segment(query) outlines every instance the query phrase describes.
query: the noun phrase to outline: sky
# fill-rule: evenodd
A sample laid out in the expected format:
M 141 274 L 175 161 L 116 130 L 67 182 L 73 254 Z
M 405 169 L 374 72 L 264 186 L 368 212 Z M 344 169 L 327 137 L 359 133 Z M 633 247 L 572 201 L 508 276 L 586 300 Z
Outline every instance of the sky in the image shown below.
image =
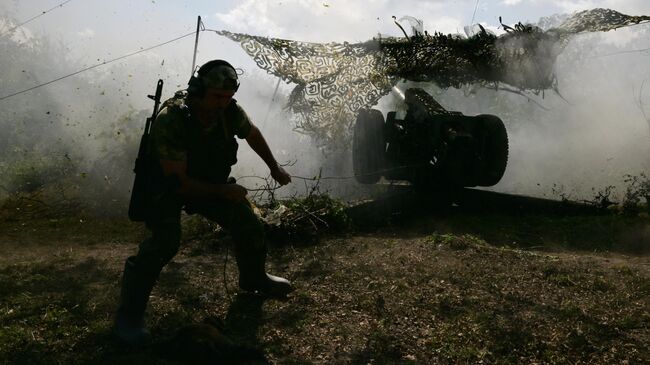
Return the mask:
M 174 38 L 195 29 L 197 16 L 201 15 L 206 28 L 315 42 L 341 41 L 356 42 L 365 41 L 378 34 L 401 35 L 399 31 L 390 17 L 410 15 L 422 19 L 427 30 L 448 33 L 462 32 L 463 27 L 471 22 L 477 2 L 473 0 L 404 0 L 400 1 L 378 0 L 354 1 L 333 0 L 225 1 L 194 0 L 190 1 L 168 0 L 109 1 L 87 0 L 73 0 L 26 25 L 22 31 L 45 34 L 68 47 L 72 55 L 89 63 L 114 57 Z M 474 20 L 496 29 L 500 15 L 506 24 L 538 20 L 542 16 L 597 7 L 608 7 L 630 14 L 650 14 L 650 2 L 643 0 L 586 0 L 570 1 L 548 0 L 479 0 Z M 217 57 L 226 58 L 247 68 L 252 66 L 245 55 L 231 42 L 211 33 L 203 33 L 201 37 L 199 63 Z M 172 67 L 191 69 L 193 42 L 191 37 L 147 53 L 152 58 L 166 59 Z M 18 20 L 24 20 L 61 3 L 61 0 L 0 0 L 0 10 Z
M 69 72 L 187 34 L 195 29 L 197 16 L 201 15 L 206 28 L 312 42 L 363 42 L 379 34 L 401 36 L 401 32 L 393 22 L 392 17 L 413 16 L 422 20 L 428 32 L 459 33 L 473 20 L 499 32 L 499 16 L 506 24 L 537 21 L 540 17 L 600 7 L 610 8 L 631 15 L 650 14 L 650 1 L 644 0 L 439 0 L 368 0 L 364 1 L 318 0 L 239 1 L 173 0 L 73 0 L 13 32 L 12 39 L 29 44 L 32 35 L 42 35 L 65 47 L 69 53 Z M 589 140 L 574 140 L 566 136 L 581 135 L 582 128 L 609 125 L 607 120 L 587 126 L 580 121 L 592 118 L 590 104 L 569 106 L 558 98 L 545 100 L 555 111 L 551 113 L 536 112 L 529 130 L 506 120 L 511 133 L 511 165 L 501 186 L 502 190 L 536 193 L 527 185 L 534 186 L 540 182 L 547 187 L 562 179 L 564 174 L 576 174 L 576 185 L 598 176 L 574 170 L 577 163 L 592 171 L 601 161 L 585 161 L 603 147 L 592 134 Z M 106 90 L 107 93 L 118 93 L 135 108 L 150 109 L 146 94 L 151 93 L 158 78 L 166 79 L 166 95 L 185 86 L 190 75 L 194 42 L 193 36 L 119 62 L 124 82 L 119 90 Z M 647 36 L 648 24 L 631 29 L 585 36 L 569 47 L 559 61 L 564 80 L 571 80 L 582 86 L 565 89 L 573 104 L 584 99 L 585 94 L 593 96 L 591 88 L 611 85 L 614 77 L 604 69 L 622 64 L 622 59 L 584 60 L 579 52 L 595 55 L 599 49 L 588 44 L 608 45 L 621 50 L 637 48 Z M 280 106 L 270 105 L 275 79 L 259 70 L 238 45 L 213 33 L 205 32 L 200 35 L 198 65 L 215 58 L 225 58 L 244 71 L 238 101 L 248 107 L 255 123 L 262 124 L 272 110 L 278 117 Z M 24 20 L 60 4 L 63 0 L 0 0 L 0 19 Z M 622 115 L 615 106 L 628 101 L 640 82 L 637 77 L 621 77 L 626 82 L 615 87 L 621 100 L 617 101 L 608 94 L 597 104 L 611 103 L 612 107 L 599 115 Z M 299 156 L 312 156 L 315 160 L 295 168 L 310 172 L 319 167 L 318 151 L 283 154 L 294 146 L 276 142 L 280 156 L 289 159 Z M 635 119 L 635 125 L 626 131 L 597 130 L 597 136 L 637 135 L 647 133 L 647 126 Z M 290 142 L 310 145 L 285 126 L 282 130 L 268 124 L 263 128 L 277 140 L 291 134 Z M 459 111 L 480 113 L 478 101 L 457 102 L 452 89 L 449 100 Z M 567 162 L 561 155 L 580 144 L 588 147 L 581 161 Z M 647 55 L 631 55 L 627 60 L 647 76 Z M 75 77 L 79 80 L 103 75 L 114 69 L 112 64 Z M 575 123 L 564 123 L 561 128 L 548 126 L 546 114 L 561 119 L 568 115 Z M 26 88 L 61 75 L 42 75 L 23 82 Z M 512 108 L 529 108 L 524 98 L 514 98 Z M 609 146 L 617 151 L 630 142 L 622 140 Z M 546 168 L 533 171 L 517 167 L 539 166 L 540 160 Z M 51 89 L 64 89 L 71 81 L 63 80 Z M 635 161 L 631 170 L 648 165 L 648 161 Z M 5 20 L 0 20 L 0 34 L 10 26 Z M 287 93 L 293 85 L 281 85 L 281 92 Z M 5 90 L 0 84 L 0 94 L 4 95 L 18 90 Z M 631 150 L 630 154 L 637 156 L 647 150 Z M 14 98 L 27 101 L 29 93 Z M 243 150 L 243 161 L 252 161 Z M 605 171 L 607 176 L 621 172 Z M 633 105 L 628 111 L 633 119 Z M 540 143 L 544 137 L 553 140 Z M 260 169 L 257 161 L 252 169 Z
M 432 0 L 428 1 L 414 0 L 391 1 L 387 0 L 346 1 L 339 0 L 217 1 L 200 0 L 186 1 L 173 0 L 105 1 L 73 0 L 68 3 L 29 23 L 15 33 L 20 34 L 44 34 L 67 47 L 71 56 L 89 65 L 166 41 L 195 30 L 197 15 L 202 16 L 206 28 L 274 37 L 316 42 L 342 41 L 355 42 L 366 41 L 379 33 L 398 36 L 400 32 L 390 17 L 410 15 L 422 19 L 426 30 L 447 33 L 462 32 L 463 26 L 468 25 L 472 19 L 492 28 L 498 27 L 500 15 L 505 23 L 536 21 L 543 16 L 598 7 L 608 7 L 630 14 L 650 14 L 650 2 L 643 0 L 586 0 L 570 1 L 548 0 Z M 236 44 L 213 33 L 201 33 L 198 58 L 199 64 L 213 58 L 225 58 L 249 72 L 257 71 L 252 63 Z M 135 57 L 166 61 L 166 70 L 174 70 L 178 75 L 177 84 L 184 83 L 191 70 L 193 39 L 190 37 Z M 18 21 L 24 20 L 60 4 L 62 0 L 0 0 L 0 10 Z M 151 79 L 138 81 L 153 84 Z

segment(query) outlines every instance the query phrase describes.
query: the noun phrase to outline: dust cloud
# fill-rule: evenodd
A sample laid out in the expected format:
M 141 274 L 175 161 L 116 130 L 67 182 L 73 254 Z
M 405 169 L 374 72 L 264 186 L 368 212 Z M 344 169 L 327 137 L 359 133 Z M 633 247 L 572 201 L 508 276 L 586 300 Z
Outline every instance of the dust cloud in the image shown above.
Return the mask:
M 643 25 L 607 33 L 583 35 L 574 38 L 559 57 L 556 66 L 560 96 L 548 90 L 542 95 L 525 97 L 506 92 L 472 88 L 443 90 L 431 84 L 423 85 L 445 108 L 469 114 L 496 114 L 506 122 L 510 140 L 510 155 L 506 176 L 493 190 L 554 198 L 589 199 L 595 192 L 613 184 L 619 198 L 625 190 L 624 175 L 650 171 L 650 157 L 650 79 L 647 51 L 611 55 L 624 50 L 650 48 L 650 26 Z M 123 62 L 112 64 L 16 97 L 0 101 L 1 198 L 5 199 L 18 192 L 43 191 L 42 199 L 76 199 L 103 212 L 112 209 L 121 214 L 128 201 L 133 177 L 132 168 L 145 118 L 151 113 L 151 103 L 145 96 L 153 93 L 157 78 L 165 79 L 164 98 L 187 84 L 186 62 L 142 54 Z M 320 181 L 321 190 L 343 198 L 359 197 L 368 190 L 351 179 L 351 148 L 343 151 L 328 151 L 318 148 L 311 138 L 294 131 L 291 113 L 284 108 L 293 85 L 280 83 L 276 93 L 276 79 L 253 67 L 246 67 L 237 99 L 266 137 L 277 158 L 295 178 L 292 185 L 276 190 L 279 197 L 307 193 L 315 182 L 298 178 L 318 176 L 344 178 Z M 47 81 L 88 65 L 71 57 L 65 46 L 46 37 L 23 31 L 0 39 L 3 66 L 0 70 L 2 96 L 29 85 Z M 244 142 L 240 141 L 239 161 L 231 174 L 255 196 L 269 170 Z M 387 113 L 396 104 L 394 97 L 388 94 L 376 107 Z
M 650 49 L 650 28 L 647 24 L 605 33 L 596 33 L 580 35 L 573 38 L 558 58 L 556 68 L 559 94 L 547 89 L 543 94 L 522 96 L 503 91 L 481 90 L 442 90 L 429 86 L 429 90 L 448 108 L 461 111 L 469 115 L 484 114 L 495 114 L 503 119 L 508 130 L 510 145 L 509 161 L 505 176 L 493 189 L 498 191 L 556 198 L 564 197 L 577 200 L 590 199 L 608 186 L 614 186 L 612 197 L 620 200 L 625 192 L 625 175 L 638 175 L 650 169 L 650 70 L 647 66 L 650 53 L 627 51 Z

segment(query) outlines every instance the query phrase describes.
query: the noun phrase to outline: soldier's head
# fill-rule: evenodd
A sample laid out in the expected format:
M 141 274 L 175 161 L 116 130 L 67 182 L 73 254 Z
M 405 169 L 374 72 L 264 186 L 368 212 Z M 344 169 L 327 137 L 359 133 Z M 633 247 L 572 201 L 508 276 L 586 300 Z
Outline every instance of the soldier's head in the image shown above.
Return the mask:
M 236 69 L 229 63 L 223 60 L 212 60 L 200 67 L 196 76 L 192 76 L 188 84 L 188 96 L 201 106 L 208 109 L 223 108 L 229 105 L 233 96 L 239 87 L 238 75 Z

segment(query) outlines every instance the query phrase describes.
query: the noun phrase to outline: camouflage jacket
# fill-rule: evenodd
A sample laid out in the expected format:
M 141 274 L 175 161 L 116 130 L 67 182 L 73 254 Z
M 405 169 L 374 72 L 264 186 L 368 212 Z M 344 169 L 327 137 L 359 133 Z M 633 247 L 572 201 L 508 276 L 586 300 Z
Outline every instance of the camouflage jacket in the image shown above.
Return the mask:
M 186 104 L 186 94 L 178 91 L 174 97 L 164 102 L 160 112 L 152 125 L 149 144 L 149 155 L 154 161 L 161 160 L 183 161 L 187 163 L 187 170 L 188 176 L 204 181 L 214 183 L 225 183 L 231 170 L 231 166 L 237 162 L 237 155 L 238 145 L 235 136 L 242 139 L 247 137 L 251 129 L 251 122 L 244 110 L 233 99 L 229 106 L 222 112 L 216 114 L 214 122 L 205 129 Z

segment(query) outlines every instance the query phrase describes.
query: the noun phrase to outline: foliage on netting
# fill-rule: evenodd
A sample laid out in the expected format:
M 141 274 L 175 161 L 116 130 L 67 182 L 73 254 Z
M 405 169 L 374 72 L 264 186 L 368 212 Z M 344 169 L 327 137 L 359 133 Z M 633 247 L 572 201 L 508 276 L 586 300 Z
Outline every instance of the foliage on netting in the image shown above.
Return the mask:
M 310 135 L 319 143 L 329 146 L 343 146 L 349 141 L 351 125 L 360 109 L 373 106 L 401 80 L 433 82 L 444 88 L 474 84 L 503 88 L 500 84 L 507 84 L 519 91 L 539 92 L 546 89 L 556 89 L 555 62 L 571 36 L 583 32 L 606 31 L 650 20 L 649 16 L 630 16 L 608 9 L 595 9 L 577 13 L 563 21 L 559 26 L 544 30 L 536 26 L 519 23 L 511 27 L 502 23 L 505 34 L 497 36 L 478 25 L 480 30 L 468 37 L 425 32 L 399 38 L 378 38 L 362 43 L 314 43 L 265 37 L 222 31 L 217 33 L 239 43 L 259 67 L 289 83 L 297 84 L 291 94 L 288 107 L 294 112 L 296 129 Z
M 406 40 L 402 38 L 394 38 L 378 41 L 383 54 L 390 56 L 385 61 L 385 71 L 388 75 L 412 81 L 434 82 L 441 87 L 461 87 L 466 84 L 477 83 L 503 82 L 522 89 L 540 90 L 553 87 L 553 64 L 564 46 L 560 32 L 544 32 L 534 26 L 520 24 L 510 29 L 505 35 L 498 36 L 481 28 L 480 32 L 468 38 L 457 35 L 447 35 L 437 32 L 432 35 L 418 34 Z

